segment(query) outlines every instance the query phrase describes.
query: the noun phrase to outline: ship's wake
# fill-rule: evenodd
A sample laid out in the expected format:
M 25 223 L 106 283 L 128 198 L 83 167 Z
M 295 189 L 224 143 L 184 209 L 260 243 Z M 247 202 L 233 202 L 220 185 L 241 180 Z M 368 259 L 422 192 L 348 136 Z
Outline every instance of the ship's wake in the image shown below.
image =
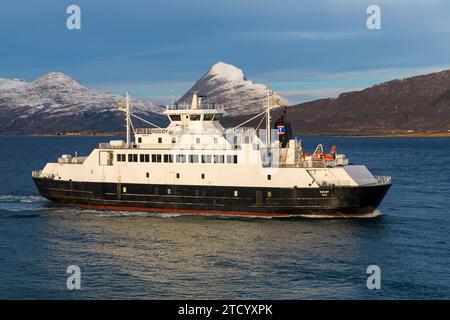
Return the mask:
M 35 212 L 40 210 L 51 211 L 57 214 L 59 213 L 64 214 L 72 213 L 79 214 L 91 214 L 101 218 L 149 217 L 158 218 L 194 217 L 203 217 L 223 219 L 293 219 L 297 218 L 302 219 L 350 219 L 358 219 L 375 218 L 381 216 L 382 212 L 378 209 L 370 213 L 360 214 L 303 214 L 280 217 L 279 216 L 241 215 L 210 213 L 206 211 L 203 213 L 198 213 L 159 212 L 117 210 L 111 210 L 91 208 L 86 208 L 74 206 L 69 206 L 51 203 L 43 197 L 38 195 L 0 195 L 0 212 L 11 213 L 11 212 L 20 213 Z
M 37 211 L 42 209 L 47 200 L 43 197 L 35 195 L 0 195 L 0 212 L 20 212 Z
M 311 214 L 299 215 L 300 217 L 305 218 L 312 219 L 310 218 L 323 219 L 350 219 L 348 218 L 355 219 L 361 219 L 374 218 L 378 217 L 382 215 L 382 213 L 379 209 L 375 209 L 373 212 L 361 214 Z

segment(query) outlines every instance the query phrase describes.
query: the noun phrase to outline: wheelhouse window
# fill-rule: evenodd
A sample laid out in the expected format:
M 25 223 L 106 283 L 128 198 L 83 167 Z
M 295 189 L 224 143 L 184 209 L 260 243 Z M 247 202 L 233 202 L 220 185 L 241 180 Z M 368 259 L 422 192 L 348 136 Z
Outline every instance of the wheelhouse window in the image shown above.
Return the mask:
M 170 115 L 171 122 L 172 121 L 181 121 L 181 115 Z
M 193 121 L 199 121 L 201 117 L 201 115 L 197 114 L 192 114 L 194 115 L 190 115 L 190 120 Z
M 222 115 L 220 114 L 215 114 L 213 120 L 216 121 L 220 121 L 222 117 Z
M 212 121 L 214 116 L 213 114 L 204 114 L 204 121 Z
M 158 143 L 162 143 L 162 137 L 158 137 Z

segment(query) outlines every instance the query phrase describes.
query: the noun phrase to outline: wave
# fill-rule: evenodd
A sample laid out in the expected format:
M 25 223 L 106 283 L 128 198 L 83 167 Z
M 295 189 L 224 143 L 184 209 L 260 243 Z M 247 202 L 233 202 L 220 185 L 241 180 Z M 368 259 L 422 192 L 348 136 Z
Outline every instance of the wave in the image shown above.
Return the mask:
M 42 202 L 46 201 L 44 197 L 37 195 L 27 195 L 23 196 L 13 195 L 0 195 L 0 203 L 3 202 L 12 202 L 29 203 L 33 203 Z

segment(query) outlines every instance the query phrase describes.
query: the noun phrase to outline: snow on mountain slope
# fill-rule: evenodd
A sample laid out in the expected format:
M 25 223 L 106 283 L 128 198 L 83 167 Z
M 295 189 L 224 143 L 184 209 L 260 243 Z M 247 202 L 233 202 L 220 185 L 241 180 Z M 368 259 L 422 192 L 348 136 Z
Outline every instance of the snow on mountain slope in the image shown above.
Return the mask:
M 34 81 L 28 82 L 20 80 L 0 79 L 0 132 L 9 133 L 45 133 L 57 131 L 103 130 L 122 130 L 123 115 L 117 109 L 117 102 L 120 96 L 97 91 L 83 86 L 63 73 L 49 73 Z M 153 117 L 163 111 L 161 107 L 152 103 L 143 101 L 133 101 L 134 113 L 144 116 Z
M 242 70 L 232 65 L 222 62 L 218 62 L 212 66 L 210 70 L 197 81 L 192 88 L 179 99 L 178 103 L 191 103 L 192 91 L 196 91 L 201 95 L 208 96 L 209 101 L 223 104 L 227 116 L 233 116 L 258 113 L 264 110 L 267 99 L 267 86 L 260 84 L 255 84 L 251 81 L 246 79 Z M 290 105 L 289 101 L 275 93 L 274 103 L 278 97 L 281 105 Z

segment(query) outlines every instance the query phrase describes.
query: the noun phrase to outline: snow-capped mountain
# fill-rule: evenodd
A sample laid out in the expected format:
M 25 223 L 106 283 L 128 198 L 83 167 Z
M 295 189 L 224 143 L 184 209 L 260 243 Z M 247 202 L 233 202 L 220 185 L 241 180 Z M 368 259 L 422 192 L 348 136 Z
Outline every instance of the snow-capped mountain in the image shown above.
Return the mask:
M 117 102 L 120 96 L 94 90 L 83 86 L 68 76 L 62 73 L 49 73 L 34 81 L 28 82 L 16 79 L 0 79 L 0 133 L 15 133 L 19 134 L 44 133 L 49 133 L 69 131 L 100 130 L 123 130 L 123 115 L 117 108 Z M 134 100 L 133 104 L 134 112 L 142 117 L 157 120 L 161 119 L 162 108 L 150 102 Z
M 178 104 L 191 103 L 192 91 L 197 91 L 199 95 L 207 96 L 210 102 L 214 102 L 219 104 L 223 104 L 227 116 L 238 116 L 248 114 L 255 114 L 260 112 L 265 109 L 267 98 L 267 86 L 262 84 L 255 84 L 251 81 L 246 79 L 242 70 L 232 65 L 222 62 L 218 62 L 212 66 L 212 68 L 195 83 L 193 87 L 179 99 Z M 290 105 L 289 101 L 274 93 L 274 104 L 279 97 L 280 105 Z

